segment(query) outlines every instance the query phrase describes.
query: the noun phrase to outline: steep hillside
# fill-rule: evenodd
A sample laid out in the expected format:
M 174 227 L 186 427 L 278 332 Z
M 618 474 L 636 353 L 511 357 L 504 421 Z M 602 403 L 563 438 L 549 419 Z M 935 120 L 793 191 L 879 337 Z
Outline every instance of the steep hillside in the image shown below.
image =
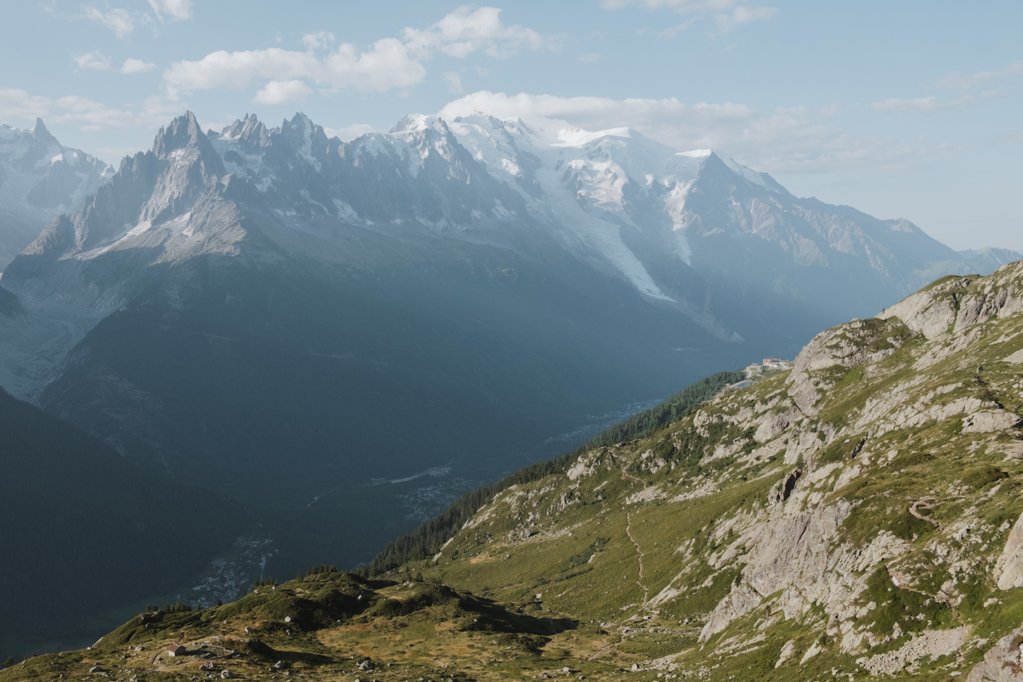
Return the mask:
M 21 308 L 16 296 L 1 287 L 0 288 L 0 314 L 6 317 L 10 317 L 19 312 Z
M 942 279 L 872 319 L 852 321 L 818 334 L 801 352 L 790 369 L 763 371 L 646 438 L 599 447 L 580 455 L 567 469 L 504 489 L 474 515 L 432 559 L 407 565 L 393 574 L 394 583 L 369 583 L 337 573 L 320 573 L 274 589 L 264 587 L 235 605 L 186 615 L 145 614 L 85 652 L 30 660 L 8 679 L 43 679 L 59 670 L 72 677 L 93 666 L 124 673 L 158 670 L 172 680 L 198 674 L 282 675 L 285 667 L 298 679 L 553 679 L 860 679 L 865 678 L 1019 680 L 1023 631 L 1023 398 L 1023 262 L 986 276 Z M 170 644 L 184 645 L 183 656 L 168 657 Z
M 220 497 L 143 473 L 104 445 L 0 390 L 0 519 L 0 544 L 4 557 L 0 580 L 3 617 L 0 621 L 0 658 L 86 640 L 139 606 L 140 600 L 173 594 L 191 580 L 194 585 L 210 560 L 231 547 L 238 534 L 249 527 L 245 514 Z

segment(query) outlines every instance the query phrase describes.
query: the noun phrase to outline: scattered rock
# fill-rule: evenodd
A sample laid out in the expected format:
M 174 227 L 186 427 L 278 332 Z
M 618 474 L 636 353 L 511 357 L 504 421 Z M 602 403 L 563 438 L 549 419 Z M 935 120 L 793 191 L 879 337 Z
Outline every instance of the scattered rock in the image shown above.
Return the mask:
M 914 637 L 900 648 L 858 660 L 858 663 L 873 675 L 895 675 L 913 663 L 926 658 L 931 660 L 957 652 L 963 647 L 970 633 L 968 626 L 945 630 L 934 630 L 926 631 Z

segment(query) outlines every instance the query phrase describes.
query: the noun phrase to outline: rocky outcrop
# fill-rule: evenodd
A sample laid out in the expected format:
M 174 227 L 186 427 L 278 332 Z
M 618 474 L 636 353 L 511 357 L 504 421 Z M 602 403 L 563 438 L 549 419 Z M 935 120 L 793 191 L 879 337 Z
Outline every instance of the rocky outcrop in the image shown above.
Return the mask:
M 827 599 L 832 587 L 828 574 L 836 568 L 837 557 L 829 550 L 829 546 L 848 510 L 847 506 L 819 508 L 811 512 L 779 512 L 766 523 L 758 523 L 750 527 L 740 541 L 749 554 L 740 581 L 732 589 L 729 595 L 714 608 L 701 632 L 701 641 L 725 629 L 729 623 L 760 605 L 768 595 L 781 592 L 779 605 L 788 618 L 794 616 L 818 599 Z
M 1012 315 L 1023 311 L 1023 264 L 1016 262 L 1004 266 L 989 277 L 951 277 L 915 293 L 897 304 L 886 309 L 879 316 L 883 318 L 892 317 L 899 318 L 911 329 L 924 335 L 929 339 L 985 321 L 994 317 Z
M 1023 587 L 1023 515 L 1021 515 L 1011 530 L 1005 544 L 1003 551 L 996 561 L 995 578 L 999 589 L 1006 590 Z
M 847 371 L 870 362 L 876 362 L 890 355 L 910 337 L 909 329 L 897 319 L 884 319 L 858 320 L 829 329 L 815 336 L 796 357 L 788 382 L 790 396 L 803 414 L 817 415 L 817 404 L 826 391 Z
M 997 641 L 987 652 L 981 662 L 974 666 L 967 678 L 967 682 L 1023 682 L 1023 627 L 1020 627 Z
M 1022 421 L 1019 415 L 1005 410 L 995 409 L 974 412 L 963 418 L 962 433 L 994 433 L 1004 431 L 1018 427 Z

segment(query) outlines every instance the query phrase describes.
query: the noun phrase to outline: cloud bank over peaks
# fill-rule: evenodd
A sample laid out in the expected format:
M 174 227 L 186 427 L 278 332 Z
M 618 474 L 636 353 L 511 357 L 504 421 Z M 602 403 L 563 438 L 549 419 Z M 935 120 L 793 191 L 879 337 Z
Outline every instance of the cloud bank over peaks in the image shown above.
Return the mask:
M 701 149 L 719 150 L 751 167 L 768 168 L 774 173 L 808 173 L 865 164 L 894 164 L 902 162 L 920 152 L 905 143 L 852 137 L 831 120 L 836 114 L 835 107 L 815 108 L 791 107 L 762 111 L 748 105 L 730 102 L 716 103 L 703 102 L 687 103 L 675 98 L 614 98 L 585 96 L 567 97 L 543 94 L 478 91 L 451 101 L 438 112 L 439 117 L 449 119 L 481 112 L 505 119 L 554 119 L 588 130 L 600 130 L 628 126 L 651 138 L 678 150 Z
M 423 81 L 428 73 L 423 62 L 440 55 L 459 60 L 477 52 L 495 58 L 503 58 L 521 50 L 534 50 L 557 47 L 557 40 L 524 26 L 505 24 L 501 18 L 501 10 L 493 7 L 470 8 L 462 6 L 425 28 L 405 28 L 399 37 L 382 37 L 365 48 L 346 42 L 338 44 L 333 33 L 324 31 L 305 34 L 301 39 L 306 50 L 293 50 L 276 47 L 255 50 L 215 51 L 199 59 L 174 62 L 163 74 L 166 91 L 170 98 L 181 98 L 192 92 L 222 88 L 243 89 L 258 84 L 255 101 L 266 104 L 281 104 L 308 96 L 314 86 L 329 93 L 343 90 L 381 92 L 411 88 Z

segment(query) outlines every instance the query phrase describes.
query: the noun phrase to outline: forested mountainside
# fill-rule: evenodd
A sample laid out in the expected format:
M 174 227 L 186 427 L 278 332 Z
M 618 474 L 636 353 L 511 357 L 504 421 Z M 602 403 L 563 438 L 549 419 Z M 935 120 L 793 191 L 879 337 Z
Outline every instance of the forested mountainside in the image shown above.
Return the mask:
M 211 556 L 229 549 L 240 532 L 252 524 L 251 515 L 223 497 L 147 474 L 98 441 L 0 390 L 0 429 L 4 469 L 0 478 L 0 541 L 6 561 L 0 579 L 0 592 L 3 596 L 3 618 L 0 624 L 0 654 L 7 655 L 48 649 L 68 641 L 84 642 L 88 634 L 113 625 L 148 599 L 161 600 L 186 586 L 206 565 Z

